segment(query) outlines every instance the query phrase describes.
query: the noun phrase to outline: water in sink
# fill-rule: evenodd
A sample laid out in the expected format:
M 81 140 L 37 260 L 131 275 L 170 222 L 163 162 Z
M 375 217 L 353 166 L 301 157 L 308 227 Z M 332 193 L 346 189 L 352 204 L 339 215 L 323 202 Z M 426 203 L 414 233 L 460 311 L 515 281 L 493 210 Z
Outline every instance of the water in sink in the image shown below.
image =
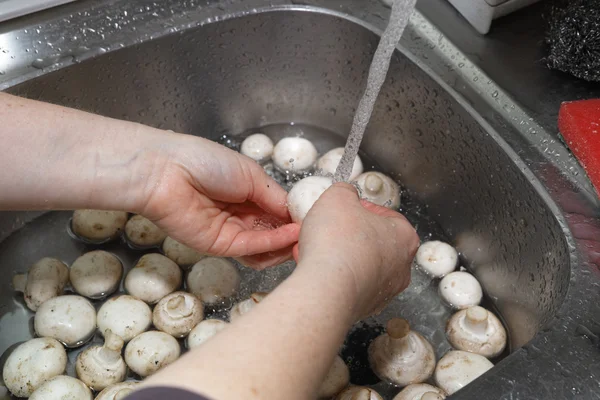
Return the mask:
M 442 302 L 437 292 L 437 280 L 432 280 L 419 270 L 413 267 L 411 286 L 391 302 L 389 306 L 379 315 L 358 323 L 350 332 L 341 351 L 342 356 L 351 369 L 351 383 L 372 386 L 387 398 L 391 399 L 398 389 L 379 381 L 370 370 L 367 359 L 367 349 L 370 342 L 380 333 L 386 321 L 393 317 L 402 317 L 407 319 L 415 330 L 423 334 L 433 345 L 438 358 L 451 348 L 444 334 L 446 320 L 451 316 L 452 310 Z M 69 225 L 72 212 L 58 211 L 44 214 L 14 233 L 0 244 L 0 264 L 12 266 L 6 269 L 16 272 L 24 272 L 33 263 L 42 257 L 49 256 L 59 258 L 69 265 L 83 253 L 97 249 L 109 251 L 119 257 L 127 272 L 142 255 L 160 249 L 142 250 L 131 249 L 123 240 L 100 245 L 84 243 L 70 234 Z M 21 294 L 13 292 L 7 285 L 0 292 L 0 354 L 4 353 L 0 359 L 0 366 L 17 343 L 33 337 L 32 323 L 33 313 L 25 305 Z M 288 136 L 302 136 L 312 141 L 321 155 L 334 147 L 344 146 L 344 140 L 341 136 L 319 128 L 298 124 L 279 124 L 254 129 L 239 135 L 222 135 L 220 142 L 233 149 L 238 149 L 244 137 L 252 133 L 263 132 L 275 141 Z M 227 318 L 227 312 L 234 302 L 247 298 L 254 291 L 271 291 L 293 271 L 294 263 L 288 262 L 274 268 L 259 272 L 245 268 L 236 263 L 242 276 L 242 283 L 239 293 L 233 298 L 218 305 L 204 308 L 207 317 Z M 448 240 L 442 230 L 428 214 L 426 205 L 419 204 L 403 190 L 401 211 L 417 229 L 421 240 Z M 84 348 L 92 344 L 102 343 L 102 336 L 96 335 L 85 347 L 69 351 L 68 373 L 74 376 L 74 364 L 77 354 Z M 277 181 L 288 189 L 299 177 L 285 175 L 267 167 Z M 366 170 L 380 170 L 376 162 L 366 154 L 360 153 Z M 93 301 L 98 308 L 102 301 Z M 490 302 L 483 305 L 490 310 Z M 185 349 L 183 339 L 180 346 Z

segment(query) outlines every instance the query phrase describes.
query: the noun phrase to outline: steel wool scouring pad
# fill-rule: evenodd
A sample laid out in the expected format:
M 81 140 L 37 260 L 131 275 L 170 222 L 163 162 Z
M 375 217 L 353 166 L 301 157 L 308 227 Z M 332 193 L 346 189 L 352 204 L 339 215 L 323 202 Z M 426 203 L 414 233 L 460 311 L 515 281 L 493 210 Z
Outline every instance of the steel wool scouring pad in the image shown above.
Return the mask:
M 548 24 L 548 30 L 546 36 L 546 41 L 549 47 L 549 54 L 546 59 L 547 66 L 552 69 L 559 70 L 589 81 L 600 81 L 600 0 L 568 0 L 557 2 L 552 6 L 547 18 Z

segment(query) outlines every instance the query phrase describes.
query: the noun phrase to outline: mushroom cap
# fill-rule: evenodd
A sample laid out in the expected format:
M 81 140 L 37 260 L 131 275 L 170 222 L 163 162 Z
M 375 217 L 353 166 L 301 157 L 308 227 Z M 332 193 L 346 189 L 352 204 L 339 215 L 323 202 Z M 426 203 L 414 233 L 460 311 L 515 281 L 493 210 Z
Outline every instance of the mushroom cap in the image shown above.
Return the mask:
M 75 378 L 64 375 L 59 375 L 45 382 L 34 391 L 29 398 L 31 400 L 92 400 L 93 396 L 91 390 L 81 381 Z
M 158 302 L 153 311 L 153 323 L 156 328 L 177 338 L 181 338 L 187 336 L 192 329 L 203 319 L 204 315 L 202 302 L 194 295 L 183 291 L 179 291 L 167 295 Z
M 478 305 L 481 301 L 483 295 L 481 286 L 474 276 L 467 272 L 460 271 L 456 271 L 448 274 L 439 282 L 439 291 L 442 298 L 452 307 L 456 309 L 463 309 Z
M 63 293 L 64 288 L 69 280 L 69 268 L 61 261 L 54 258 L 44 257 L 30 267 L 27 274 L 27 278 L 24 290 L 24 298 L 27 305 L 32 311 L 36 311 L 44 302 Z M 23 279 L 14 279 L 12 284 L 22 284 Z
M 94 307 L 86 298 L 76 295 L 66 295 L 53 298 L 43 303 L 39 308 L 34 318 L 34 328 L 37 335 L 41 337 L 51 337 L 61 342 L 67 347 L 77 347 L 82 345 L 94 335 L 96 327 L 96 312 Z
M 201 260 L 204 256 L 204 255 L 189 247 L 181 243 L 170 237 L 166 237 L 162 245 L 162 249 L 164 254 L 170 259 L 176 263 L 180 266 L 186 266 L 191 265 Z
M 458 254 L 455 248 L 444 242 L 438 241 L 429 241 L 421 244 L 416 254 L 415 260 L 418 266 L 431 276 L 439 278 L 455 270 L 458 260 Z
M 132 381 L 123 382 L 111 385 L 106 388 L 99 393 L 95 400 L 122 400 L 129 394 L 139 387 L 140 382 Z
M 308 139 L 297 137 L 282 138 L 275 146 L 272 157 L 275 167 L 282 171 L 297 172 L 305 172 L 311 169 L 317 160 L 318 153 L 314 145 Z
M 146 218 L 140 215 L 135 215 L 128 220 L 125 226 L 125 230 L 127 241 L 137 247 L 151 247 L 160 245 L 164 241 L 167 236 L 168 235 L 152 222 Z
M 190 333 L 187 338 L 187 347 L 191 349 L 200 345 L 227 327 L 228 323 L 224 321 L 216 319 L 208 319 L 202 321 L 192 329 Z
M 445 397 L 445 393 L 440 389 L 434 386 L 423 383 L 418 384 L 412 384 L 407 386 L 399 393 L 392 400 L 428 400 L 423 396 L 428 393 L 432 393 L 438 396 L 442 399 L 446 398 Z M 432 400 L 436 398 L 434 397 Z
M 70 280 L 74 290 L 81 295 L 93 299 L 101 299 L 113 293 L 119 286 L 123 273 L 123 266 L 119 259 L 114 255 L 108 252 L 101 250 L 96 250 L 84 254 L 75 260 L 71 266 L 70 271 Z
M 178 289 L 181 285 L 182 281 L 182 272 L 178 265 L 168 258 L 160 254 L 154 253 L 144 255 L 128 273 L 125 279 L 124 284 L 126 291 L 131 295 L 150 304 L 155 304 L 162 298 Z
M 186 280 L 188 291 L 194 294 L 205 304 L 214 304 L 233 295 L 238 290 L 241 279 L 238 271 L 234 265 L 228 259 L 213 257 L 208 257 L 201 260 L 194 265 L 189 272 Z
M 449 341 L 452 346 L 459 350 L 467 351 L 481 355 L 488 358 L 492 358 L 498 356 L 504 349 L 506 345 L 507 337 L 506 331 L 500 320 L 491 312 L 479 306 L 474 306 L 467 309 L 461 310 L 455 313 L 448 322 L 446 328 L 446 333 Z
M 2 375 L 5 385 L 11 393 L 17 397 L 28 397 L 39 387 L 46 381 L 58 375 L 60 375 L 65 371 L 67 362 L 67 355 L 63 345 L 53 338 L 43 337 L 45 338 L 35 338 L 21 344 L 13 351 L 7 359 L 4 365 Z
M 329 174 L 334 175 L 344 153 L 344 147 L 338 147 L 340 148 L 335 148 L 329 151 L 319 158 L 317 162 L 316 168 L 320 171 L 325 174 Z M 364 169 L 362 161 L 358 155 L 357 155 L 354 161 L 352 171 L 349 180 L 352 181 L 356 179 L 359 175 L 363 173 Z
M 321 399 L 331 398 L 348 386 L 350 379 L 349 369 L 341 357 L 336 356 L 327 374 L 318 391 L 318 397 Z
M 388 322 L 385 333 L 376 338 L 371 344 L 368 351 L 369 359 L 373 372 L 383 380 L 399 386 L 404 386 L 425 381 L 431 376 L 435 367 L 435 354 L 432 346 L 423 336 L 416 332 L 411 330 L 407 321 L 395 317 Z
M 289 193 L 287 198 L 288 208 L 293 221 L 297 223 L 301 222 L 305 217 L 314 204 L 319 198 L 333 183 L 332 177 L 309 176 L 295 183 Z
M 98 328 L 104 337 L 109 330 L 121 337 L 126 343 L 134 337 L 147 330 L 150 326 L 152 322 L 152 312 L 149 306 L 142 301 L 128 295 L 121 295 L 107 300 L 98 311 L 97 316 L 97 322 Z
M 237 319 L 249 312 L 260 302 L 266 297 L 268 293 L 262 292 L 251 293 L 253 294 L 249 298 L 238 303 L 233 306 L 230 311 L 229 316 L 230 321 L 233 322 Z
M 118 237 L 124 228 L 128 217 L 128 212 L 116 211 L 90 210 L 75 210 L 71 222 L 72 231 L 78 236 L 92 242 L 104 242 Z
M 383 398 L 374 390 L 370 388 L 361 386 L 350 386 L 344 390 L 335 397 L 335 400 L 383 400 Z
M 146 377 L 152 374 L 175 361 L 180 355 L 180 346 L 176 339 L 172 336 L 163 332 L 157 331 L 148 331 L 137 336 L 128 343 L 125 349 L 125 361 L 131 370 L 142 377 Z
M 435 370 L 434 377 L 437 385 L 443 390 L 450 395 L 467 385 L 493 367 L 493 364 L 486 358 L 477 354 L 457 350 L 449 352 L 441 358 Z
M 249 136 L 242 142 L 241 149 L 241 153 L 249 157 L 258 162 L 262 162 L 266 161 L 270 159 L 273 153 L 274 149 L 274 145 L 272 140 L 267 136 L 261 133 L 257 133 Z
M 398 184 L 388 176 L 382 173 L 374 171 L 370 171 L 361 174 L 357 177 L 356 182 L 361 191 L 361 197 L 375 204 L 392 209 L 398 209 L 400 205 L 400 189 Z

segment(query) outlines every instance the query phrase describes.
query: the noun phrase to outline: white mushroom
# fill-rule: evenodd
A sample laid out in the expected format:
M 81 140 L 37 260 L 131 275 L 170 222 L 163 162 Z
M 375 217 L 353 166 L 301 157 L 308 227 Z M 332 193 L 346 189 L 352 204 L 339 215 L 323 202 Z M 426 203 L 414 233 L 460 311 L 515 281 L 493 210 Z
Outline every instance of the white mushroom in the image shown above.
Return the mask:
M 439 283 L 439 291 L 442 298 L 452 307 L 456 309 L 463 309 L 474 306 L 479 304 L 483 296 L 481 286 L 474 276 L 466 272 L 461 271 L 458 271 L 447 274 Z
M 80 346 L 86 342 L 94 335 L 96 327 L 96 311 L 94 307 L 88 300 L 83 297 L 75 295 L 66 295 L 53 298 L 43 303 L 39 308 L 34 318 L 34 328 L 37 335 L 41 337 L 51 337 L 61 342 L 67 347 L 76 347 Z
M 125 379 L 127 368 L 121 354 L 124 343 L 122 338 L 109 330 L 105 332 L 105 343 L 101 346 L 97 345 L 88 348 L 79 354 L 76 361 L 76 372 L 78 377 L 87 385 L 96 391 L 100 391 L 113 384 L 121 382 Z
M 187 347 L 191 349 L 200 345 L 205 342 L 209 339 L 214 336 L 228 326 L 228 323 L 224 321 L 216 319 L 207 319 L 209 320 L 204 320 L 194 327 L 188 336 L 187 341 Z
M 336 396 L 335 400 L 383 400 L 382 396 L 374 390 L 370 388 L 361 386 L 351 386 L 346 389 Z
M 123 273 L 123 267 L 119 259 L 112 254 L 101 250 L 96 250 L 84 254 L 75 260 L 71 266 L 70 271 L 70 281 L 73 288 L 80 295 L 93 299 L 101 299 L 113 293 L 119 286 Z
M 456 250 L 448 244 L 440 241 L 429 241 L 421 244 L 416 254 L 415 260 L 418 266 L 430 275 L 437 278 L 440 278 L 449 273 L 455 270 L 458 260 L 458 255 Z
M 81 381 L 75 378 L 63 375 L 59 375 L 47 381 L 34 391 L 29 398 L 31 400 L 92 400 L 93 396 L 91 390 Z
M 454 348 L 475 353 L 488 358 L 492 358 L 498 356 L 505 349 L 507 337 L 506 332 L 501 322 L 494 314 L 479 306 L 475 306 L 464 310 L 459 311 L 453 315 L 446 325 L 446 333 L 450 343 Z
M 168 235 L 158 227 L 151 221 L 140 215 L 135 215 L 126 223 L 125 228 L 126 237 L 129 243 L 137 247 L 141 247 L 143 248 L 157 246 L 163 242 Z
M 178 265 L 168 258 L 160 254 L 154 253 L 144 255 L 128 273 L 125 279 L 124 284 L 126 291 L 131 295 L 150 304 L 155 304 L 162 298 L 178 289 L 181 285 L 182 281 L 182 272 Z
M 234 265 L 229 261 L 223 258 L 207 257 L 196 263 L 189 272 L 187 278 L 187 287 L 188 291 L 194 294 L 205 304 L 214 304 L 233 295 L 238 290 L 240 283 L 240 276 L 238 271 Z
M 121 337 L 126 342 L 145 331 L 150 327 L 152 320 L 152 312 L 150 308 L 146 303 L 128 295 L 122 295 L 109 299 L 102 305 L 97 314 L 97 322 L 98 328 L 104 337 L 109 330 Z
M 241 153 L 251 158 L 260 163 L 266 161 L 270 159 L 272 155 L 274 150 L 274 146 L 272 140 L 267 136 L 261 133 L 257 133 L 249 136 L 242 142 L 241 149 Z
M 435 371 L 434 377 L 437 385 L 449 395 L 454 393 L 468 384 L 493 367 L 493 364 L 486 358 L 477 354 L 461 351 L 450 351 L 439 361 Z
M 340 147 L 331 150 L 320 157 L 317 162 L 316 169 L 322 173 L 327 174 L 334 175 L 344 153 L 344 147 Z M 354 181 L 361 173 L 362 175 L 364 169 L 362 161 L 358 155 L 357 155 L 354 161 L 352 171 L 349 180 Z
M 432 346 L 425 338 L 418 333 L 411 330 L 407 321 L 399 318 L 393 318 L 387 322 L 386 332 L 375 339 L 368 348 L 369 361 L 373 371 L 381 379 L 399 386 L 405 386 L 411 384 L 424 382 L 432 375 L 435 365 L 435 354 Z
M 128 212 L 116 211 L 88 210 L 75 210 L 71 222 L 72 231 L 78 236 L 89 241 L 96 242 L 104 242 L 118 237 L 123 230 L 127 221 L 128 216 Z
M 309 211 L 322 194 L 333 184 L 333 180 L 329 177 L 311 176 L 296 182 L 288 194 L 287 199 L 288 208 L 293 221 L 299 223 L 303 221 Z
M 28 397 L 39 387 L 48 380 L 64 372 L 67 364 L 67 355 L 63 345 L 53 338 L 35 338 L 21 344 L 12 352 L 5 362 L 2 375 L 5 385 L 11 393 L 17 397 Z
M 162 244 L 162 248 L 163 252 L 168 258 L 172 260 L 180 266 L 186 266 L 191 265 L 201 260 L 204 256 L 195 250 L 183 244 L 178 242 L 170 237 L 167 237 Z
M 392 400 L 443 400 L 445 397 L 445 393 L 440 389 L 434 386 L 423 383 L 418 384 L 412 384 L 407 386 L 399 393 Z
M 64 288 L 69 280 L 69 269 L 64 263 L 57 259 L 45 257 L 38 261 L 30 267 L 27 274 L 18 274 L 13 277 L 13 286 L 16 291 L 23 292 L 26 305 L 35 312 L 42 303 L 63 293 Z
M 331 398 L 348 386 L 350 379 L 349 369 L 341 357 L 336 356 L 325 378 L 318 391 L 318 398 L 323 399 Z
M 400 205 L 400 189 L 397 183 L 389 177 L 379 172 L 369 171 L 358 176 L 356 181 L 361 191 L 361 197 L 375 204 L 392 209 L 397 209 Z
M 169 294 L 161 299 L 155 307 L 153 311 L 153 323 L 156 328 L 177 338 L 181 338 L 187 336 L 192 329 L 203 319 L 204 315 L 202 302 L 195 295 L 180 291 Z
M 132 381 L 128 381 L 114 384 L 106 388 L 99 393 L 95 400 L 123 400 L 130 394 L 140 386 L 140 382 Z
M 318 153 L 314 145 L 309 140 L 298 137 L 289 137 L 280 140 L 274 148 L 273 155 L 272 157 L 275 167 L 282 171 L 296 172 L 305 172 L 311 169 L 316 162 Z
M 254 307 L 266 297 L 268 293 L 263 292 L 251 293 L 251 297 L 234 305 L 230 311 L 229 316 L 230 321 L 233 322 L 253 309 Z
M 142 377 L 146 377 L 152 374 L 176 360 L 179 356 L 181 351 L 180 346 L 176 339 L 172 336 L 163 332 L 157 331 L 148 331 L 137 336 L 128 343 L 125 349 L 125 361 L 131 370 Z

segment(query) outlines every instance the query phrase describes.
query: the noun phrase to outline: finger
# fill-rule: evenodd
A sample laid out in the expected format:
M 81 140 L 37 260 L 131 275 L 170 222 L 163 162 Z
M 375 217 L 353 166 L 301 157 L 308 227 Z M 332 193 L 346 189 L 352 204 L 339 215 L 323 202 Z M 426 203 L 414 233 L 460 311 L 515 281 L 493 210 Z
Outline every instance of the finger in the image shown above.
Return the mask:
M 273 252 L 264 253 L 250 256 L 241 257 L 235 258 L 242 264 L 255 270 L 260 271 L 270 267 L 272 267 L 292 259 L 292 246 Z
M 239 257 L 277 251 L 292 245 L 298 241 L 300 226 L 296 224 L 288 224 L 272 230 L 247 230 L 239 231 L 239 224 L 227 223 L 221 228 L 219 236 L 213 248 L 224 256 L 233 257 Z M 223 240 L 230 244 L 223 250 L 224 245 Z
M 299 259 L 299 245 L 298 243 L 294 245 L 293 248 L 292 252 L 293 258 L 297 263 Z
M 323 205 L 327 207 L 336 206 L 342 206 L 359 205 L 358 191 L 354 186 L 346 183 L 336 183 L 326 190 L 319 198 L 315 204 Z
M 291 221 L 287 205 L 287 192 L 273 179 L 266 174 L 267 173 L 260 167 L 251 169 L 252 189 L 250 194 L 249 192 L 248 200 L 254 203 L 267 212 L 286 222 Z
M 365 209 L 375 214 L 385 217 L 399 218 L 406 219 L 402 214 L 394 210 L 378 205 L 363 199 L 361 199 L 360 202 Z

